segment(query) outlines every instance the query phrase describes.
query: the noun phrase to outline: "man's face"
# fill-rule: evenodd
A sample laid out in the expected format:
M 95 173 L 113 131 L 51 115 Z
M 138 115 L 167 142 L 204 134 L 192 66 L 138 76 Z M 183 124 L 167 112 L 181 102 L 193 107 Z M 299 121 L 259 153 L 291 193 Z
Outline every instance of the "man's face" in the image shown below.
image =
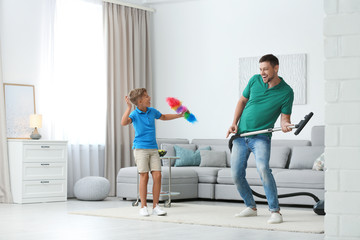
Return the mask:
M 260 65 L 260 73 L 262 77 L 264 83 L 268 83 L 272 81 L 277 75 L 278 69 L 279 66 L 277 64 L 274 68 L 270 63 L 271 62 L 261 62 Z

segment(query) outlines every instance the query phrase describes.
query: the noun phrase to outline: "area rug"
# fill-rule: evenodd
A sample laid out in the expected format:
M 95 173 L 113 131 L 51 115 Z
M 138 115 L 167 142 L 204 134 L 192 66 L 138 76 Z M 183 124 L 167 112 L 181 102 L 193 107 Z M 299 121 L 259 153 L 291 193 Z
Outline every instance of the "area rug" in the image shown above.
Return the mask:
M 71 212 L 71 214 L 118 218 L 139 220 L 148 221 L 154 221 L 187 224 L 192 224 L 214 226 L 223 227 L 240 228 L 257 229 L 279 231 L 315 233 L 319 234 L 324 233 L 324 217 L 317 215 L 310 210 L 282 209 L 281 212 L 282 213 L 284 222 L 281 224 L 268 224 L 267 221 L 270 216 L 269 210 L 265 207 L 258 207 L 258 216 L 243 218 L 235 217 L 234 215 L 242 210 L 240 207 L 211 205 L 205 205 L 178 203 L 173 203 L 171 208 L 163 208 L 168 212 L 167 216 L 156 216 L 142 217 L 138 215 L 139 207 L 126 207 L 99 209 L 94 210 Z

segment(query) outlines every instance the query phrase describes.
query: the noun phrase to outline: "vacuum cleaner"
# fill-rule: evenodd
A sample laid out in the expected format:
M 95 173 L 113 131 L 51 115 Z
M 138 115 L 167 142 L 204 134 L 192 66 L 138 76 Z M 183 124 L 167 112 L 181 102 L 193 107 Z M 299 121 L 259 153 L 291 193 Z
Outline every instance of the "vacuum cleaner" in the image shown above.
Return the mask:
M 313 210 L 316 214 L 321 215 L 325 215 L 324 206 L 324 200 L 320 200 L 318 197 L 311 193 L 307 192 L 298 192 L 294 193 L 284 194 L 278 195 L 278 198 L 285 198 L 297 196 L 308 196 L 313 198 L 316 203 L 313 207 Z M 236 139 L 240 137 L 244 137 L 248 136 L 274 132 L 281 131 L 281 127 L 276 127 L 278 128 L 271 128 L 257 131 L 249 132 L 241 134 L 237 134 L 233 135 L 229 141 L 229 147 L 230 151 L 232 150 L 233 142 Z M 313 112 L 310 112 L 309 114 L 305 116 L 303 120 L 302 120 L 297 124 L 290 126 L 289 127 L 296 130 L 294 134 L 298 135 L 309 121 L 313 115 Z M 252 191 L 253 195 L 254 195 L 260 198 L 266 199 L 266 196 L 258 193 L 253 190 Z

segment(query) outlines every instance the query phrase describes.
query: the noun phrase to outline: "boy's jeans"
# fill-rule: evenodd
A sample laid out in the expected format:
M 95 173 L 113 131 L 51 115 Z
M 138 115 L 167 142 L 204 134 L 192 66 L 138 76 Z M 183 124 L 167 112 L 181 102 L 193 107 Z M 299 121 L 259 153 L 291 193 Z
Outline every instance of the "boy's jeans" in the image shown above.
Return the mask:
M 233 145 L 231 157 L 231 165 L 232 177 L 239 193 L 244 201 L 246 206 L 252 208 L 256 207 L 256 205 L 249 185 L 246 179 L 246 173 L 247 163 L 250 153 L 253 152 L 256 162 L 257 169 L 264 187 L 265 192 L 269 206 L 269 210 L 273 212 L 280 210 L 278 200 L 276 183 L 272 174 L 272 171 L 269 166 L 271 143 L 271 139 L 265 135 L 256 135 L 252 137 L 244 137 L 238 138 L 233 141 Z

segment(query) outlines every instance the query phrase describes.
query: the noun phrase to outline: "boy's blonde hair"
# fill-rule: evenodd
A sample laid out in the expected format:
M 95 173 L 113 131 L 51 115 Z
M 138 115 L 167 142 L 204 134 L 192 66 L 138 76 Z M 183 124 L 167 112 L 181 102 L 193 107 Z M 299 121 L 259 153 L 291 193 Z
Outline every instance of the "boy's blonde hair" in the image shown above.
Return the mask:
M 129 92 L 128 96 L 131 102 L 135 105 L 137 105 L 138 101 L 147 91 L 145 88 L 136 88 L 138 89 L 134 89 Z

